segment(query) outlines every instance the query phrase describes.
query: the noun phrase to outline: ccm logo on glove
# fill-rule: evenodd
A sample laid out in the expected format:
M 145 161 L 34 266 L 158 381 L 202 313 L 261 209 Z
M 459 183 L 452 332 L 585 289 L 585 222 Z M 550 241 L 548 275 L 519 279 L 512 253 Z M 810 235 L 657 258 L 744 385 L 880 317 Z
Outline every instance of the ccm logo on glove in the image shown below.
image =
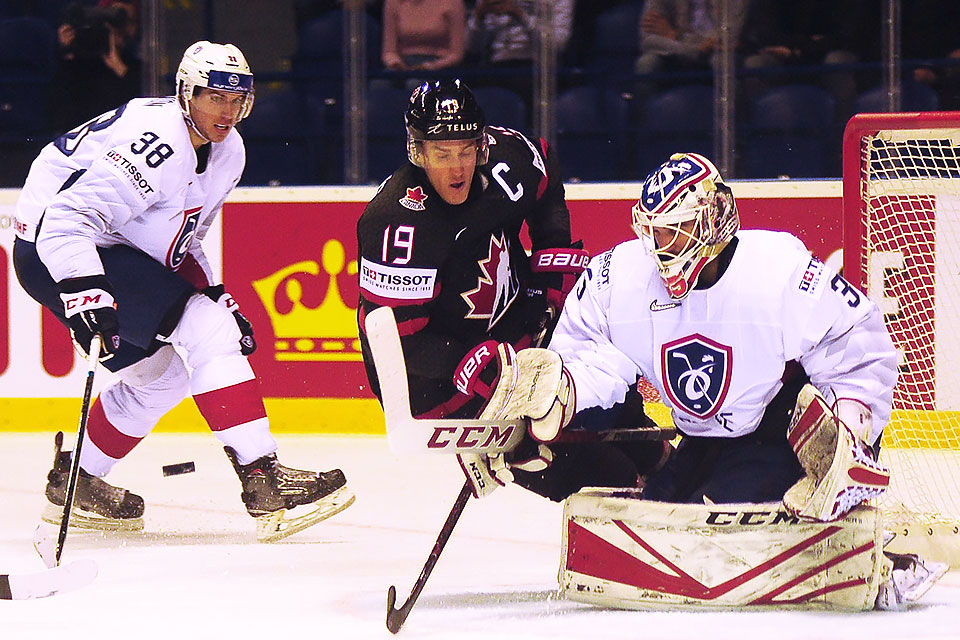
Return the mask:
M 92 308 L 99 308 L 109 306 L 115 306 L 114 299 L 108 292 L 101 290 L 91 290 L 68 296 L 66 294 L 62 295 L 66 317 L 70 317 L 85 310 Z

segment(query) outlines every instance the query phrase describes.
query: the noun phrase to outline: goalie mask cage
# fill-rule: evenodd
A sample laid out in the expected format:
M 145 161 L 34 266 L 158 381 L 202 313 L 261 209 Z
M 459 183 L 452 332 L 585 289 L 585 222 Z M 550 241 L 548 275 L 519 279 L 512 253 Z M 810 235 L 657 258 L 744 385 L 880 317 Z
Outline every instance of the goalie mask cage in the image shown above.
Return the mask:
M 878 304 L 897 349 L 899 374 L 894 396 L 894 413 L 882 439 L 881 460 L 892 469 L 891 488 L 880 504 L 887 528 L 898 533 L 896 550 L 926 553 L 960 566 L 960 298 L 960 112 L 858 114 L 849 121 L 843 139 L 843 217 L 844 275 Z

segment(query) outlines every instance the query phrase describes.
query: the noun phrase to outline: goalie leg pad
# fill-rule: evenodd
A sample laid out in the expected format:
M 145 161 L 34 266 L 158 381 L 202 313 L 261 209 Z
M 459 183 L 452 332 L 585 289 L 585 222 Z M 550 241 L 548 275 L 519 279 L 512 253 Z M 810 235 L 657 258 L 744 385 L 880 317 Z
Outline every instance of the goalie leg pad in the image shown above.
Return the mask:
M 801 391 L 786 435 L 807 475 L 784 493 L 783 504 L 788 511 L 802 518 L 826 522 L 838 518 L 857 505 L 882 494 L 889 484 L 889 471 L 874 459 L 866 445 L 860 441 L 846 425 L 839 421 L 816 389 L 808 384 Z
M 561 565 L 559 576 L 561 593 L 569 599 L 607 607 L 629 609 L 779 607 L 783 606 L 861 610 L 873 608 L 885 571 L 878 512 L 872 507 L 861 506 L 834 523 L 805 522 L 783 511 L 778 503 L 752 503 L 707 505 L 662 503 L 640 500 L 638 490 L 584 489 L 565 501 Z

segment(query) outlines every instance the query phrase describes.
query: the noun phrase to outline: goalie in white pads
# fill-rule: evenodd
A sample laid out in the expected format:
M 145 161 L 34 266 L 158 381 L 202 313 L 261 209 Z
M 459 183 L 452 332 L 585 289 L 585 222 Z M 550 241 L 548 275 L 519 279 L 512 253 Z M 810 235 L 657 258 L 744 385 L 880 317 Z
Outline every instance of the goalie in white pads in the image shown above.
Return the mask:
M 594 258 L 567 299 L 548 351 L 518 354 L 517 361 L 535 362 L 542 373 L 535 386 L 521 384 L 494 392 L 497 417 L 529 416 L 533 435 L 545 442 L 555 437 L 572 414 L 619 403 L 640 375 L 657 387 L 684 439 L 664 467 L 646 479 L 643 499 L 669 503 L 705 504 L 782 502 L 788 513 L 809 522 L 831 522 L 886 489 L 890 474 L 877 460 L 883 427 L 889 419 L 897 373 L 895 351 L 877 305 L 812 255 L 791 234 L 768 231 L 741 231 L 735 200 L 713 164 L 701 155 L 677 153 L 647 177 L 633 215 L 633 230 L 640 236 Z M 940 566 L 926 572 L 917 558 L 899 559 L 923 585 L 897 585 L 901 597 L 916 597 L 940 575 Z
M 247 358 L 256 348 L 252 328 L 233 299 L 216 280 L 200 243 L 240 178 L 245 164 L 244 145 L 234 126 L 250 113 L 254 100 L 253 75 L 241 51 L 233 45 L 200 41 L 188 47 L 177 70 L 177 96 L 134 99 L 67 132 L 46 146 L 32 165 L 16 207 L 14 259 L 17 276 L 24 290 L 72 330 L 75 341 L 86 351 L 94 334 L 102 335 L 104 367 L 119 374 L 120 381 L 104 389 L 92 406 L 81 456 L 73 524 L 92 528 L 142 528 L 143 498 L 101 479 L 149 433 L 159 419 L 189 394 L 225 450 L 241 481 L 243 503 L 257 522 L 258 537 L 266 542 L 292 534 L 348 506 L 353 501 L 341 470 L 308 473 L 279 464 L 259 386 Z M 63 505 L 71 454 L 57 450 L 45 493 L 53 506 Z M 47 519 L 60 522 L 59 509 L 53 508 Z M 185 363 L 174 346 L 186 353 Z

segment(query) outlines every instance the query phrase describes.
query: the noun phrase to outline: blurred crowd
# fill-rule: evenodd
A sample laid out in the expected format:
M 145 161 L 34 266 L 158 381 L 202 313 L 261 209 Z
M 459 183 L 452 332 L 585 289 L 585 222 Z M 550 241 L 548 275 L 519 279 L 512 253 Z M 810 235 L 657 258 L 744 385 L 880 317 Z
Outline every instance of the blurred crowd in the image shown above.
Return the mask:
M 229 2 L 160 2 L 162 12 L 192 11 L 210 40 L 243 42 L 254 33 L 259 43 L 272 42 L 284 53 L 279 64 L 253 65 L 258 77 L 258 101 L 272 92 L 295 94 L 305 105 L 320 104 L 327 111 L 310 126 L 339 128 L 342 118 L 344 68 L 343 9 L 346 2 L 365 8 L 367 76 L 376 99 L 392 105 L 422 80 L 457 75 L 476 88 L 497 88 L 489 99 L 511 126 L 530 129 L 534 121 L 534 66 L 546 36 L 556 55 L 558 106 L 577 114 L 584 95 L 592 91 L 602 103 L 597 119 L 602 123 L 623 119 L 622 128 L 642 146 L 641 132 L 650 126 L 665 93 L 681 89 L 692 95 L 710 84 L 718 58 L 721 25 L 726 25 L 735 56 L 737 118 L 748 125 L 756 106 L 781 89 L 803 86 L 806 95 L 824 101 L 834 123 L 842 123 L 857 111 L 882 109 L 882 8 L 886 0 L 725 0 L 523 0 L 288 0 L 275 2 L 277 16 L 288 16 L 292 24 L 275 33 L 266 25 L 239 33 L 218 33 L 218 15 L 229 13 Z M 5 0 L 0 7 L 0 143 L 8 150 L 27 139 L 48 138 L 143 92 L 139 0 Z M 904 110 L 960 110 L 960 4 L 957 0 L 912 0 L 901 3 L 901 49 Z M 621 166 L 610 179 L 628 177 L 635 168 Z M 318 180 L 343 179 L 342 173 L 327 173 Z M 24 69 L 32 66 L 36 75 L 24 78 Z M 816 171 L 836 171 L 836 163 Z M 180 52 L 165 52 L 164 57 L 176 58 Z M 325 164 L 340 160 L 335 153 Z

